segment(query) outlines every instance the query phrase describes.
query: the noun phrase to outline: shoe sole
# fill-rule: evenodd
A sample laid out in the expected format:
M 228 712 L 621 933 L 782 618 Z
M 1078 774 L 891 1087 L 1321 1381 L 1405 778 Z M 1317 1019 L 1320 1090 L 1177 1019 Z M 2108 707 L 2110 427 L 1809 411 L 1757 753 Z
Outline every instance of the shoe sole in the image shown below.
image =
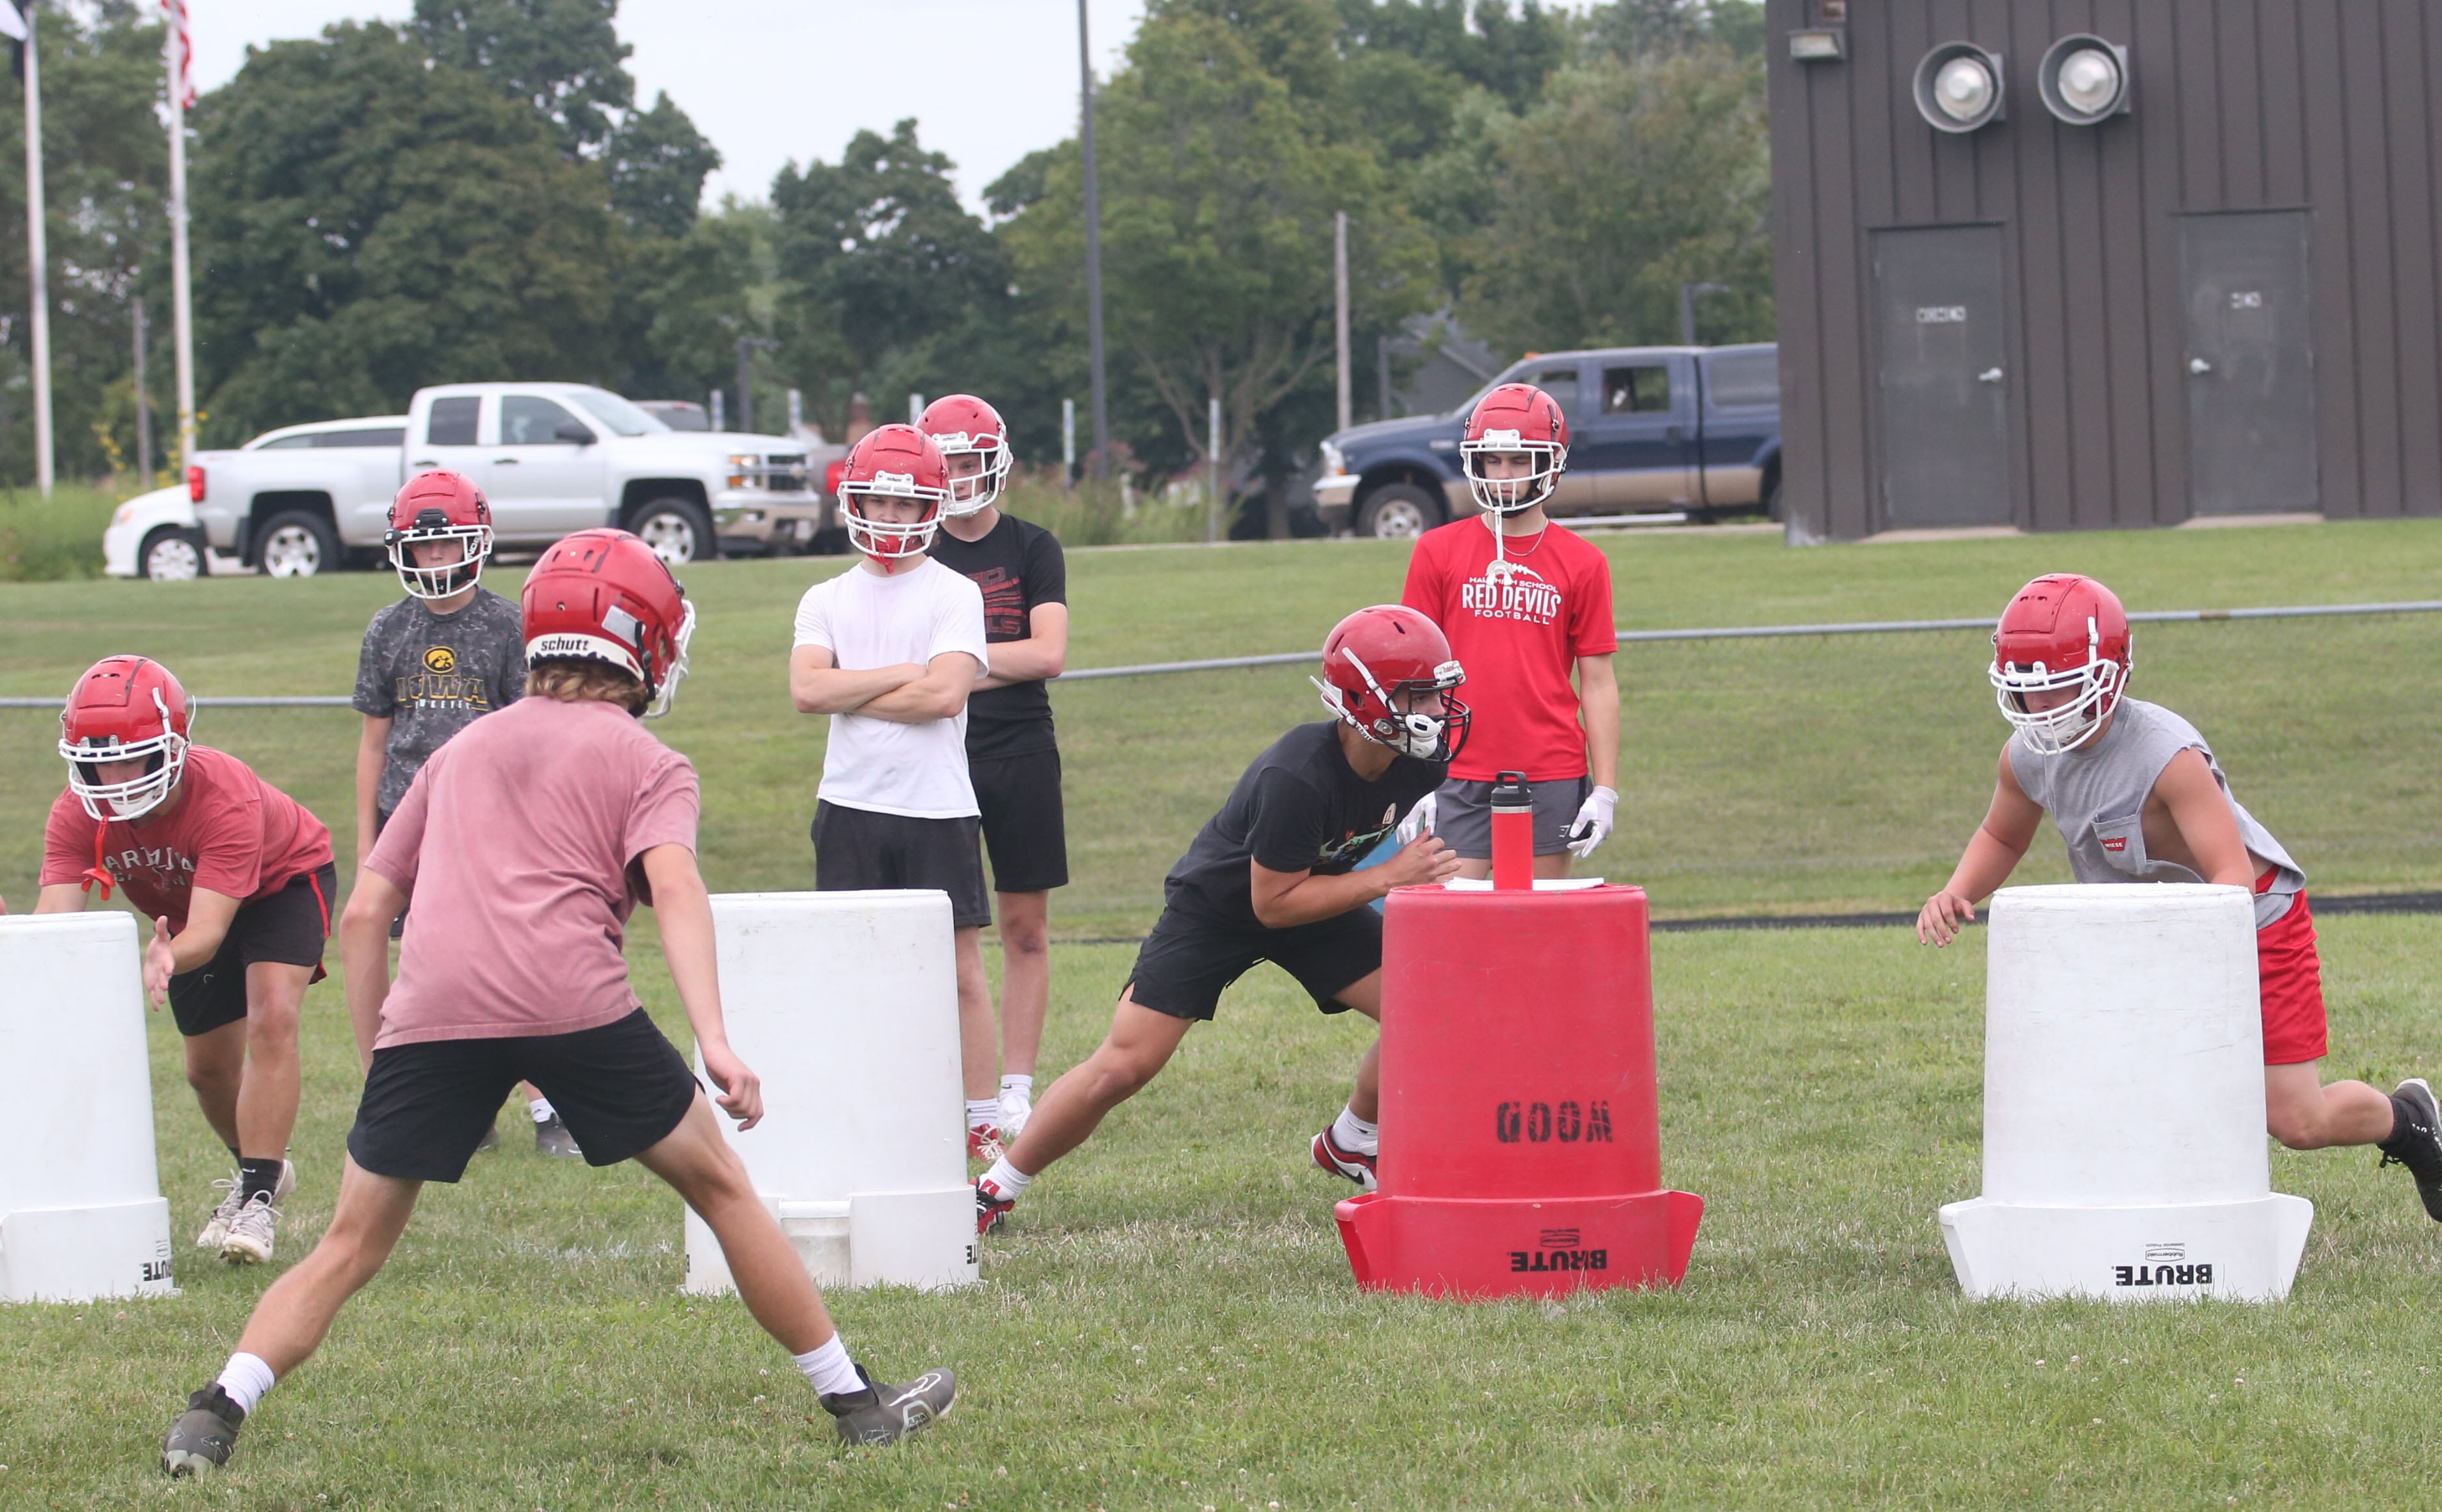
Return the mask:
M 2442 1099 L 2437 1099 L 2425 1078 L 2410 1078 L 2402 1081 L 2394 1090 L 2394 1097 L 2401 1096 L 2413 1088 L 2425 1105 L 2430 1127 L 2442 1128 Z M 2420 1182 L 2419 1187 L 2420 1200 L 2432 1220 L 2442 1222 L 2442 1193 L 2429 1194 Z
M 910 1429 L 904 1429 L 889 1439 L 879 1441 L 869 1441 L 841 1435 L 844 1446 L 851 1448 L 878 1448 L 890 1447 L 922 1430 L 943 1421 L 953 1413 L 957 1397 L 955 1388 L 951 1400 L 923 1423 Z
M 266 1264 L 273 1258 L 273 1250 L 258 1252 L 246 1246 L 233 1242 L 224 1245 L 219 1253 L 221 1260 L 231 1266 L 242 1266 Z
M 206 1455 L 190 1451 L 164 1449 L 162 1456 L 162 1467 L 165 1473 L 173 1478 L 193 1476 L 204 1470 L 220 1468 L 224 1463 L 213 1460 Z

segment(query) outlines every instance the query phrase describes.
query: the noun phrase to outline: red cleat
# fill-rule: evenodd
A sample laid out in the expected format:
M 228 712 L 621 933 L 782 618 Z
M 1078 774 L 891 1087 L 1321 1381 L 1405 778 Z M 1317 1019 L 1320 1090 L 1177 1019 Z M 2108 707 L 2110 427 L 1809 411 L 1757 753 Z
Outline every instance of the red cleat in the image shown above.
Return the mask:
M 1005 1152 L 1005 1142 L 1001 1130 L 992 1125 L 971 1126 L 967 1130 L 967 1153 L 970 1159 L 988 1163 L 997 1160 Z
M 1341 1146 L 1328 1128 L 1314 1138 L 1311 1146 L 1312 1157 L 1317 1166 L 1327 1173 L 1351 1180 L 1369 1193 L 1376 1191 L 1376 1159 L 1375 1156 L 1349 1150 Z
M 976 1230 L 979 1236 L 989 1234 L 998 1230 L 1009 1213 L 1013 1210 L 1015 1198 L 1002 1195 L 1000 1190 L 987 1180 L 979 1179 L 975 1185 L 976 1217 Z

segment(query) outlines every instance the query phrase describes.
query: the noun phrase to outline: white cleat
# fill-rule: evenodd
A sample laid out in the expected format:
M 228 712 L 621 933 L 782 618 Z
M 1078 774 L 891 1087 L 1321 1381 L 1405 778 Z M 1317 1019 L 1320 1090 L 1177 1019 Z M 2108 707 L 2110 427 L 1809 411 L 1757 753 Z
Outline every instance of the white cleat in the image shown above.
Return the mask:
M 1023 1131 L 1031 1115 L 1030 1094 L 1021 1091 L 1011 1091 L 1002 1093 L 999 1103 L 1001 1135 L 1005 1145 L 1013 1145 Z
M 234 1265 L 266 1264 L 273 1258 L 277 1225 L 281 1215 L 270 1195 L 265 1193 L 242 1206 L 229 1222 L 220 1251 L 222 1260 Z
M 206 1225 L 195 1239 L 195 1248 L 218 1251 L 226 1240 L 229 1224 L 243 1205 L 241 1178 L 234 1173 L 228 1177 L 212 1181 L 212 1187 L 223 1193 Z

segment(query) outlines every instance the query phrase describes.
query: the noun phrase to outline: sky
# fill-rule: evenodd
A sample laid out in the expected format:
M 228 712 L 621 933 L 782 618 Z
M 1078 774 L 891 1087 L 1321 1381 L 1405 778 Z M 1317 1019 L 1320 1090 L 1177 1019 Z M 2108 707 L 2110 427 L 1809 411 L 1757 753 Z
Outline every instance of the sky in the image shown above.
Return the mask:
M 775 174 L 787 161 L 835 160 L 858 128 L 886 133 L 899 118 L 917 117 L 923 144 L 953 158 L 962 197 L 979 207 L 984 187 L 1025 155 L 1072 135 L 1079 116 L 1076 0 L 621 0 L 617 23 L 643 105 L 665 90 L 721 153 L 724 165 L 706 184 L 707 208 L 728 193 L 764 198 Z M 316 34 L 334 20 L 404 20 L 413 0 L 191 0 L 198 88 L 210 90 L 238 73 L 249 45 Z M 1098 77 L 1109 76 L 1142 13 L 1142 0 L 1085 0 Z

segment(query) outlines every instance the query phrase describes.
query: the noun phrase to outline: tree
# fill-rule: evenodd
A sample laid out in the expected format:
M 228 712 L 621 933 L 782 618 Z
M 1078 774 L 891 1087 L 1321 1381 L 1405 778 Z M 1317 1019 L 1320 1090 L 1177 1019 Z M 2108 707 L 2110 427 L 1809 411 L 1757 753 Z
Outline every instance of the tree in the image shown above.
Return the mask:
M 410 28 L 435 62 L 482 76 L 552 123 L 571 155 L 601 147 L 634 101 L 634 82 L 623 64 L 632 49 L 618 39 L 613 24 L 618 0 L 416 0 Z
M 1248 455 L 1267 416 L 1305 383 L 1333 354 L 1333 215 L 1351 215 L 1352 303 L 1368 323 L 1398 319 L 1426 301 L 1431 248 L 1394 197 L 1374 148 L 1345 126 L 1334 13 L 1320 0 L 1156 0 L 1099 107 L 1106 331 L 1117 353 L 1168 412 L 1181 452 L 1204 457 L 1207 400 L 1222 400 L 1224 463 Z M 1003 227 L 1021 286 L 1079 302 L 1082 297 L 1082 178 L 1076 157 L 1064 152 L 1043 164 L 1042 194 Z M 1276 478 L 1267 501 L 1271 533 L 1285 534 L 1285 501 Z
M 1773 326 L 1768 219 L 1770 179 L 1759 61 L 1740 60 L 1719 46 L 1701 45 L 1629 64 L 1604 55 L 1561 74 L 1522 119 L 1479 110 L 1474 136 L 1448 155 L 1439 190 L 1447 215 L 1475 219 L 1458 237 L 1464 272 L 1458 316 L 1473 334 L 1511 351 L 1676 340 L 1679 284 L 1715 281 L 1733 290 L 1704 303 L 1705 329 L 1716 337 L 1768 339 Z
M 636 234 L 683 238 L 697 219 L 704 180 L 721 162 L 720 155 L 664 92 L 649 110 L 632 112 L 613 129 L 606 142 L 602 160 L 610 184 L 611 204 Z
M 268 426 L 402 408 L 415 388 L 436 382 L 524 376 L 616 381 L 611 293 L 625 249 L 601 167 L 570 159 L 549 121 L 474 73 L 429 60 L 419 42 L 384 25 L 337 24 L 319 41 L 281 42 L 252 52 L 238 78 L 199 103 L 194 173 L 197 358 L 211 436 L 229 443 Z

